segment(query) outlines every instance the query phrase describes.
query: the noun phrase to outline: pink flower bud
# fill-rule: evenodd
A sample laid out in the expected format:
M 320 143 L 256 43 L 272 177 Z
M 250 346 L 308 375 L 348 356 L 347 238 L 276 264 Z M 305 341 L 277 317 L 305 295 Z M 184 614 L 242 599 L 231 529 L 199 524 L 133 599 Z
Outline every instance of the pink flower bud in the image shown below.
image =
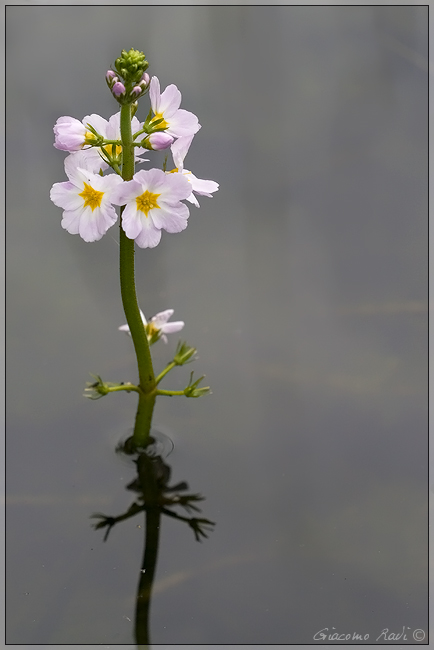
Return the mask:
M 112 92 L 116 97 L 120 97 L 123 94 L 125 94 L 126 90 L 124 85 L 120 82 L 118 81 L 113 85 Z
M 174 138 L 166 133 L 162 132 L 157 132 L 150 135 L 146 140 L 146 141 L 150 146 L 153 150 L 162 150 L 167 148 L 174 142 Z
M 133 96 L 137 96 L 142 92 L 142 88 L 139 86 L 134 86 L 132 90 L 131 91 L 130 95 Z
M 115 72 L 112 70 L 108 70 L 106 74 L 106 79 L 108 82 L 114 79 L 116 76 Z
M 142 77 L 139 83 L 142 84 L 144 83 L 146 88 L 148 86 L 150 82 L 150 78 L 148 73 L 146 71 L 142 76 Z

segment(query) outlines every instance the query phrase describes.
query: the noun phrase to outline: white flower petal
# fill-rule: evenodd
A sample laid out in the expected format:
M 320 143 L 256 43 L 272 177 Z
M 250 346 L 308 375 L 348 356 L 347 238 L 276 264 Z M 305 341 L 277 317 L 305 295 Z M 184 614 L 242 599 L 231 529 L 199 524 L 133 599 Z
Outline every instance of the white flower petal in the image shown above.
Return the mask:
M 173 315 L 174 311 L 173 309 L 168 309 L 166 310 L 158 313 L 153 317 L 151 318 L 151 322 L 159 329 L 169 320 L 172 315 Z
M 138 196 L 142 193 L 142 188 L 140 184 L 134 180 L 128 181 L 123 181 L 115 188 L 111 194 L 111 202 L 117 205 L 124 205 L 134 200 Z
M 189 178 L 193 188 L 193 191 L 200 195 L 209 196 L 207 197 L 213 198 L 211 193 L 217 191 L 219 188 L 219 184 L 211 180 L 207 180 L 199 179 L 192 174 L 191 174 Z
M 107 129 L 109 124 L 108 121 L 97 114 L 93 114 L 83 117 L 82 123 L 86 129 L 88 123 L 101 135 L 107 139 Z
M 164 189 L 162 193 L 160 201 L 167 202 L 173 204 L 186 198 L 191 192 L 192 188 L 184 174 L 178 173 L 170 173 L 165 175 Z
M 159 79 L 155 76 L 153 76 L 150 81 L 149 94 L 152 110 L 156 113 L 161 112 L 159 111 L 160 95 L 160 86 Z
M 63 211 L 63 217 L 61 222 L 61 226 L 71 234 L 79 234 L 79 228 L 82 211 L 81 207 L 80 209 L 71 211 Z
M 179 203 L 175 208 L 167 204 L 161 204 L 160 209 L 154 209 L 150 211 L 150 215 L 156 228 L 165 230 L 170 233 L 176 233 L 185 230 L 188 224 L 189 210 L 187 206 L 181 203 Z
M 200 205 L 197 199 L 193 193 L 189 194 L 191 195 L 185 199 L 194 205 L 198 208 L 200 207 Z
M 190 112 L 182 109 L 179 109 L 175 114 L 166 120 L 169 125 L 166 131 L 168 134 L 177 137 L 189 136 L 198 132 L 201 127 L 198 121 L 197 116 Z
M 135 239 L 138 246 L 142 248 L 152 248 L 157 246 L 161 239 L 161 230 L 156 229 L 152 224 L 152 227 L 147 228 L 143 228 L 141 232 Z M 149 220 L 150 224 L 152 222 Z
M 106 231 L 116 223 L 117 219 L 117 214 L 115 210 L 111 204 L 107 201 L 105 202 L 103 201 L 99 209 L 96 209 L 95 212 L 100 211 L 97 215 L 97 220 L 99 231 L 100 229 L 101 234 L 105 234 Z
M 103 234 L 100 231 L 98 221 L 99 216 L 100 215 L 96 214 L 97 210 L 96 208 L 93 213 L 90 207 L 86 207 L 82 213 L 80 218 L 79 229 L 79 234 L 86 242 L 90 242 L 97 241 L 102 238 Z
M 76 169 L 79 168 L 83 169 L 91 173 L 97 174 L 100 169 L 107 169 L 108 165 L 104 162 L 99 154 L 99 148 L 88 148 L 77 152 L 71 153 L 65 160 L 64 165 L 66 173 L 71 180 L 75 180 L 76 176 Z
M 141 213 L 137 211 L 135 203 L 131 202 L 132 203 L 128 203 L 122 215 L 122 227 L 125 233 L 129 239 L 135 239 L 142 232 L 143 226 L 141 217 Z
M 178 138 L 171 146 L 172 154 L 175 166 L 182 173 L 184 160 L 189 149 L 194 136 L 194 134 Z
M 166 121 L 175 114 L 178 110 L 181 103 L 182 96 L 178 88 L 173 84 L 171 84 L 161 93 L 158 104 L 159 106 L 158 112 L 163 114 Z
M 182 321 L 176 321 L 178 322 L 167 323 L 161 327 L 161 331 L 164 333 L 174 333 L 179 331 L 184 328 L 185 323 Z
M 166 174 L 160 169 L 153 168 L 149 170 L 141 170 L 136 173 L 133 178 L 137 183 L 140 183 L 141 189 L 141 193 L 147 190 L 152 193 L 160 194 L 165 191 L 166 179 Z
M 109 200 L 112 204 L 112 194 L 114 194 L 116 188 L 121 186 L 124 182 L 120 176 L 116 174 L 109 174 L 105 176 L 95 175 L 92 178 L 92 186 L 99 191 L 103 191 L 104 195 L 103 200 Z
M 50 198 L 56 206 L 65 209 L 70 209 L 70 210 L 78 208 L 82 203 L 81 197 L 77 197 L 76 187 L 69 181 L 65 182 L 55 183 L 50 190 Z

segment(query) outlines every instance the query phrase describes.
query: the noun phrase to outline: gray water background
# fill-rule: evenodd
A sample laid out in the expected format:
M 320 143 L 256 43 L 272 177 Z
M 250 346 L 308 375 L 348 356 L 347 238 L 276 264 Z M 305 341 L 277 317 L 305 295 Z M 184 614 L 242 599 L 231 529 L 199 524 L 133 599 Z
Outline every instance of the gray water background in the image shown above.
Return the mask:
M 187 156 L 188 167 L 199 177 L 219 181 L 221 190 L 192 210 L 188 229 L 180 235 L 164 234 L 157 249 L 138 251 L 136 264 L 139 301 L 148 316 L 171 306 L 186 325 L 182 335 L 200 351 L 194 368 L 212 387 L 213 395 L 199 400 L 159 399 L 154 422 L 174 441 L 173 482 L 187 480 L 192 491 L 206 495 L 202 514 L 218 523 L 210 538 L 199 545 L 184 525 L 164 519 L 152 612 L 151 632 L 153 643 L 307 644 L 320 629 L 369 634 L 372 641 L 384 630 L 427 629 L 426 492 L 427 443 L 427 7 L 8 7 L 7 11 L 7 490 L 7 642 L 18 644 L 131 644 L 135 592 L 143 542 L 143 520 L 131 520 L 114 528 L 107 542 L 89 526 L 91 513 L 119 514 L 130 504 L 131 468 L 116 458 L 113 449 L 134 423 L 135 395 L 119 394 L 92 403 L 81 396 L 90 371 L 109 381 L 136 380 L 135 361 L 130 340 L 116 330 L 125 321 L 119 296 L 117 227 L 98 243 L 88 244 L 60 228 L 61 211 L 48 200 L 51 184 L 65 180 L 62 153 L 53 148 L 53 124 L 60 115 L 113 114 L 117 108 L 105 86 L 104 73 L 124 47 L 142 49 L 163 86 L 176 83 L 183 94 L 182 107 L 197 114 L 202 125 Z M 155 365 L 162 368 L 177 343 L 174 335 L 167 348 L 160 344 Z M 188 373 L 180 369 L 164 385 L 181 389 Z

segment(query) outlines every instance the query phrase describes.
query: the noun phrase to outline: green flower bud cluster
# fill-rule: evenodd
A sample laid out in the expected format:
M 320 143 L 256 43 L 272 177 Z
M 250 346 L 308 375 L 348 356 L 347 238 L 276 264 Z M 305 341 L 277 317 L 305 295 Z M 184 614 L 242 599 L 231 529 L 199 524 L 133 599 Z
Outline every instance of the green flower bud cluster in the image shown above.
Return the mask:
M 129 52 L 122 49 L 121 56 L 116 59 L 115 64 L 116 71 L 123 79 L 125 84 L 131 84 L 132 87 L 138 84 L 149 65 L 143 52 L 131 48 Z
M 116 100 L 122 105 L 135 103 L 137 107 L 136 101 L 148 91 L 150 79 L 146 71 L 149 65 L 143 52 L 131 48 L 129 52 L 122 50 L 121 56 L 116 59 L 114 68 L 116 70 L 108 70 L 106 74 L 106 82 Z

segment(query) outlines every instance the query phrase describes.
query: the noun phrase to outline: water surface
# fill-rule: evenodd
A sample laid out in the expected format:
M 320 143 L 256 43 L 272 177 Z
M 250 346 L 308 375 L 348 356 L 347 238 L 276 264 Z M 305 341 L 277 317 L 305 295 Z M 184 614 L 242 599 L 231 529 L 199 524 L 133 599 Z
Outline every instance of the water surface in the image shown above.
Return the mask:
M 7 447 L 8 551 L 7 642 L 14 644 L 132 644 L 134 600 L 143 547 L 143 517 L 115 526 L 107 541 L 90 526 L 93 512 L 117 515 L 128 507 L 133 468 L 115 455 L 114 448 L 133 426 L 136 396 L 116 393 L 94 403 L 81 395 L 90 371 L 111 382 L 137 380 L 131 341 L 116 330 L 124 321 L 118 286 L 118 250 L 116 226 L 99 243 L 87 244 L 60 228 L 61 212 L 49 200 L 50 185 L 64 180 L 63 154 L 53 148 L 53 124 L 60 115 L 113 114 L 117 109 L 105 86 L 104 73 L 124 47 L 142 49 L 163 86 L 176 83 L 183 93 L 182 107 L 197 113 L 202 126 L 188 154 L 188 166 L 198 177 L 218 180 L 221 190 L 192 210 L 188 229 L 179 235 L 164 234 L 159 247 L 136 254 L 139 302 L 148 316 L 170 307 L 186 324 L 182 336 L 200 350 L 195 372 L 205 374 L 214 394 L 201 400 L 159 399 L 154 422 L 176 445 L 170 459 L 173 482 L 188 481 L 191 491 L 204 494 L 203 515 L 217 523 L 209 539 L 197 544 L 189 527 L 167 518 L 163 521 L 152 609 L 151 634 L 155 644 L 309 644 L 320 629 L 368 634 L 372 643 L 386 627 L 393 631 L 427 629 L 426 531 L 427 326 L 427 7 L 108 7 L 16 6 L 7 8 L 7 110 L 8 414 Z M 177 336 L 156 352 L 157 369 L 171 359 Z M 188 373 L 180 368 L 165 385 L 181 389 Z

